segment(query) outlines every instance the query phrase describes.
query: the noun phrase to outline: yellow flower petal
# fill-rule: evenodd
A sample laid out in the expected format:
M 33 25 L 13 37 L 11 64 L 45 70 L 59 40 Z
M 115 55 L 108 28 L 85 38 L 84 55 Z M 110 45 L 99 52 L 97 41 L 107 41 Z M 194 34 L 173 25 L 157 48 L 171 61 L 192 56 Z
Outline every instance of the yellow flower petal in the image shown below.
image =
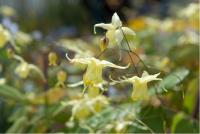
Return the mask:
M 139 81 L 137 78 L 133 84 L 133 88 L 134 86 L 133 91 L 131 97 L 133 100 L 134 101 L 140 100 L 144 100 L 148 99 L 148 96 L 147 83 L 145 82 L 146 83 Z

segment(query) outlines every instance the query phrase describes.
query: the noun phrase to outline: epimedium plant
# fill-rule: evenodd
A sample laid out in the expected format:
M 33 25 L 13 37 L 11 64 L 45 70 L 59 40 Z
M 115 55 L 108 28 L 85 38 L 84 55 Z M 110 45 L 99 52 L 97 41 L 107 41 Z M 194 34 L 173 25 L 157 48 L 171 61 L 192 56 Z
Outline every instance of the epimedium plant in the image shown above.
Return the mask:
M 110 24 L 100 23 L 94 25 L 94 33 L 97 34 L 97 28 L 101 28 L 105 30 L 105 35 L 101 35 L 97 40 L 99 46 L 95 49 L 82 40 L 68 40 L 62 39 L 56 44 L 56 48 L 62 46 L 65 50 L 66 56 L 62 55 L 62 58 L 56 52 L 49 49 L 45 55 L 48 62 L 46 65 L 46 71 L 42 70 L 40 66 L 36 66 L 21 55 L 23 48 L 33 40 L 30 35 L 22 32 L 12 33 L 9 29 L 0 24 L 0 47 L 2 50 L 7 49 L 7 58 L 12 62 L 15 69 L 8 71 L 14 73 L 17 80 L 13 84 L 8 76 L 0 79 L 0 96 L 13 100 L 19 105 L 15 107 L 11 103 L 11 108 L 14 112 L 8 118 L 9 121 L 14 123 L 3 131 L 12 132 L 68 132 L 81 133 L 85 132 L 98 133 L 117 133 L 140 132 L 155 133 L 168 132 L 167 128 L 171 128 L 168 122 L 173 122 L 172 129 L 174 133 L 182 121 L 186 120 L 184 113 L 178 114 L 172 120 L 163 118 L 168 115 L 164 113 L 169 111 L 160 106 L 163 100 L 162 95 L 182 82 L 189 73 L 187 69 L 183 68 L 169 73 L 166 77 L 162 74 L 161 70 L 156 72 L 149 71 L 150 67 L 143 60 L 135 51 L 137 48 L 133 43 L 137 34 L 131 29 L 123 26 L 118 14 L 114 13 Z M 17 89 L 23 88 L 20 83 L 24 83 L 28 82 L 33 85 L 30 81 L 35 81 L 36 85 L 34 91 L 22 91 Z M 105 52 L 111 50 L 115 58 L 111 63 L 109 56 Z M 140 68 L 135 62 L 135 58 L 144 65 Z M 121 99 L 118 94 L 122 95 L 126 94 L 125 99 Z M 189 128 L 194 126 L 195 120 L 192 124 L 188 123 Z M 74 76 L 78 71 L 78 81 Z M 162 68 L 167 67 L 164 62 Z M 69 58 L 74 54 L 74 58 Z M 60 61 L 64 58 L 64 63 Z M 193 132 L 198 131 L 194 128 Z M 149 119 L 145 116 L 149 117 L 154 116 Z M 116 58 L 118 54 L 120 58 Z M 156 85 L 153 81 L 157 81 Z M 167 59 L 168 64 L 170 59 Z M 118 62 L 115 65 L 114 61 Z M 114 97 L 118 98 L 115 101 Z M 155 126 L 156 123 L 160 125 Z
M 76 58 L 72 59 L 68 57 L 68 54 L 66 54 L 66 58 L 72 63 L 77 63 L 84 64 L 88 65 L 85 73 L 83 76 L 83 81 L 79 82 L 75 84 L 69 85 L 70 87 L 77 86 L 81 84 L 85 85 L 84 86 L 83 93 L 83 98 L 78 101 L 66 102 L 62 104 L 65 105 L 69 105 L 69 104 L 73 105 L 71 121 L 75 118 L 79 120 L 81 120 L 81 126 L 88 129 L 90 132 L 94 132 L 93 131 L 90 127 L 90 126 L 83 125 L 84 119 L 89 116 L 90 112 L 94 112 L 93 113 L 98 115 L 98 112 L 103 108 L 105 104 L 108 104 L 108 100 L 106 96 L 103 96 L 100 92 L 100 90 L 104 91 L 107 90 L 103 88 L 103 85 L 111 83 L 104 80 L 103 80 L 102 76 L 102 72 L 103 68 L 107 66 L 110 67 L 120 69 L 125 69 L 129 67 L 129 65 L 125 67 L 119 66 L 105 60 L 100 60 L 93 57 L 83 58 Z M 114 13 L 111 24 L 106 24 L 102 23 L 98 24 L 95 25 L 94 28 L 99 27 L 101 27 L 107 30 L 106 35 L 105 37 L 108 42 L 102 42 L 104 43 L 108 43 L 109 41 L 109 45 L 116 45 L 114 44 L 120 45 L 122 41 L 125 36 L 134 36 L 135 32 L 130 29 L 126 27 L 122 27 L 122 23 L 120 19 L 117 14 L 118 13 Z M 124 78 L 124 80 L 118 81 L 112 80 L 111 84 L 113 85 L 117 83 L 129 82 L 132 83 L 134 88 L 131 97 L 134 102 L 146 100 L 148 100 L 148 98 L 147 83 L 154 80 L 163 80 L 159 78 L 156 77 L 160 74 L 150 75 L 145 71 L 144 72 L 141 77 L 139 76 L 134 76 L 131 78 L 122 77 Z M 121 126 L 117 126 L 116 131 L 117 132 L 122 132 L 124 131 L 126 126 L 130 124 L 131 121 L 126 121 L 123 119 L 121 119 L 123 123 L 122 122 Z M 84 94 L 86 89 L 88 89 L 88 93 Z M 102 45 L 102 43 L 100 40 L 100 45 Z

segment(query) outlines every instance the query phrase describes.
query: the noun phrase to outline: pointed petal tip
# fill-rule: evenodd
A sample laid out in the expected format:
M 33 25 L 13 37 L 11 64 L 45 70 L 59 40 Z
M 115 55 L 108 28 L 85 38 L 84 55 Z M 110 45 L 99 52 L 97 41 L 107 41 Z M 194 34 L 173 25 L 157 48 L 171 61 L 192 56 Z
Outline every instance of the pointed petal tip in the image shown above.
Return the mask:
M 65 55 L 67 59 L 71 62 L 72 62 L 72 61 L 71 57 L 70 59 L 67 52 L 66 55 Z

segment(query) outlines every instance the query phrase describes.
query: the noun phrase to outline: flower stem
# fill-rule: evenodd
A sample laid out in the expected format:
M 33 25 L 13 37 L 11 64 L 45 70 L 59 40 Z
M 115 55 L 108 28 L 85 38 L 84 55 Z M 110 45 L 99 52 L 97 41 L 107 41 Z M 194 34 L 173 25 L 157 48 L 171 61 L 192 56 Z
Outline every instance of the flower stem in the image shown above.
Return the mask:
M 132 62 L 134 68 L 138 76 L 139 76 L 139 73 L 136 66 L 135 66 L 134 62 L 130 53 L 131 52 L 131 48 L 127 39 L 122 29 L 120 28 L 121 31 L 123 35 L 127 45 L 129 49 L 129 50 L 128 54 Z M 122 44 L 121 45 L 122 47 Z

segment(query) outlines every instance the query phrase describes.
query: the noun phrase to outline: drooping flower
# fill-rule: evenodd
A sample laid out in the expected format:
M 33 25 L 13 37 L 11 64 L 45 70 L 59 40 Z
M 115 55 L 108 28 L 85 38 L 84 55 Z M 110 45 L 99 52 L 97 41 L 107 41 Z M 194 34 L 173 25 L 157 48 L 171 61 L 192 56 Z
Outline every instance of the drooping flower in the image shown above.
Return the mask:
M 56 66 L 57 64 L 57 56 L 54 52 L 50 52 L 48 56 L 49 66 Z
M 60 86 L 63 87 L 66 85 L 64 83 L 67 77 L 67 74 L 62 70 L 57 73 L 57 78 L 58 82 L 57 82 L 56 86 Z
M 127 82 L 132 83 L 133 87 L 133 91 L 131 97 L 134 100 L 132 101 L 143 100 L 147 100 L 149 97 L 148 92 L 148 88 L 147 86 L 148 82 L 154 81 L 157 80 L 162 80 L 161 78 L 157 78 L 157 77 L 160 73 L 155 74 L 153 75 L 149 75 L 145 70 L 142 75 L 142 77 L 134 76 L 130 78 L 125 78 L 124 80 L 120 81 L 114 81 L 115 84 L 115 82 L 118 83 Z
M 19 61 L 20 62 L 18 66 L 16 67 L 15 72 L 20 78 L 27 78 L 31 71 L 33 70 L 39 74 L 45 83 L 46 81 L 46 79 L 43 73 L 36 65 L 27 63 L 23 58 L 15 54 L 13 54 L 13 58 Z
M 103 68 L 108 67 L 116 68 L 121 69 L 125 69 L 129 67 L 129 65 L 122 67 L 123 66 L 119 66 L 105 60 L 100 60 L 93 57 L 89 58 L 78 58 L 70 59 L 66 53 L 66 55 L 67 59 L 72 63 L 78 63 L 85 64 L 87 65 L 87 69 L 83 77 L 83 82 L 85 87 L 92 86 L 97 86 L 102 83 L 103 83 L 102 72 Z
M 94 32 L 96 35 L 96 27 L 99 27 L 104 29 L 107 30 L 106 35 L 106 36 L 109 40 L 110 45 L 116 45 L 114 44 L 120 45 L 120 44 L 122 41 L 125 35 L 128 38 L 134 36 L 135 34 L 135 32 L 131 29 L 127 27 L 123 27 L 122 24 L 122 23 L 118 15 L 116 14 L 118 13 L 114 13 L 112 17 L 112 19 L 111 23 L 107 24 L 103 23 L 95 24 L 94 27 Z

